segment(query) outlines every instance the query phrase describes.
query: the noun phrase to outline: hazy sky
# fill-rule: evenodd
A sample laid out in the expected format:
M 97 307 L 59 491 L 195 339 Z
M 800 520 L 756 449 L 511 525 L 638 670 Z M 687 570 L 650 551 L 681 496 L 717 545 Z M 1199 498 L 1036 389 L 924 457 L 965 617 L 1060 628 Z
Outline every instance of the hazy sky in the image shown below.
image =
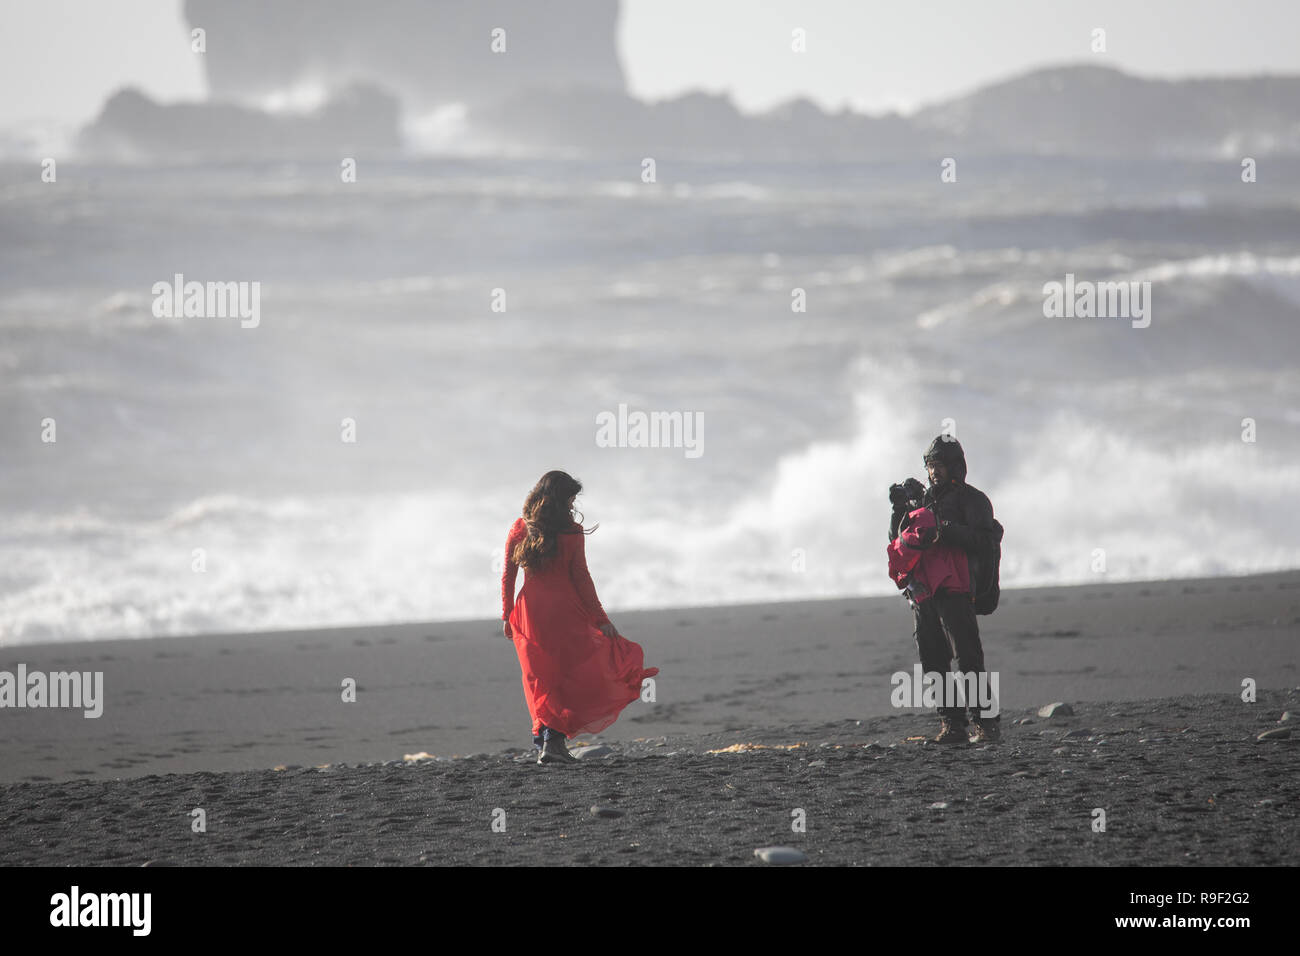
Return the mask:
M 622 26 L 622 50 L 633 94 L 654 99 L 697 86 L 730 93 L 744 111 L 763 108 L 802 93 L 826 107 L 837 108 L 847 102 L 862 109 L 913 108 L 1037 66 L 1080 60 L 1111 65 L 1142 75 L 1172 76 L 1260 73 L 1300 73 L 1299 0 L 873 0 L 626 0 Z M 791 29 L 806 29 L 808 52 L 800 56 L 789 54 Z M 1090 52 L 1091 31 L 1105 28 L 1108 51 L 1103 57 Z
M 1272 72 L 1300 73 L 1300 1 L 1279 0 L 888 0 L 625 0 L 619 44 L 632 93 L 657 99 L 695 88 L 729 92 L 742 109 L 752 112 L 801 94 L 836 110 L 846 103 L 868 111 L 913 107 L 1040 65 L 1070 61 L 1104 62 L 1142 75 L 1171 76 Z M 0 85 L 0 127 L 40 120 L 79 124 L 97 113 L 108 91 L 130 83 L 163 100 L 188 99 L 204 95 L 199 57 L 189 51 L 178 0 L 0 0 Z M 1090 52 L 1091 30 L 1106 29 L 1108 51 L 1103 57 Z M 808 52 L 798 56 L 789 50 L 794 27 L 806 29 Z

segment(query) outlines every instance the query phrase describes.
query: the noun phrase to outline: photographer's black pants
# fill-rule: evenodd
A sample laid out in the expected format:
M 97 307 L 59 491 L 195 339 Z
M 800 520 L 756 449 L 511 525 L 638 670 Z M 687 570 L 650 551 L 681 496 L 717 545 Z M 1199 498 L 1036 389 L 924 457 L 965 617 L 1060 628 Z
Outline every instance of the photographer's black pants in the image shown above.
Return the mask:
M 957 661 L 957 671 L 978 673 L 984 670 L 984 657 L 977 620 L 969 594 L 941 590 L 914 610 L 914 634 L 923 671 L 943 675 L 949 672 L 953 659 Z M 960 726 L 966 724 L 965 708 L 954 706 L 940 706 L 938 714 Z M 971 710 L 978 714 L 977 705 Z

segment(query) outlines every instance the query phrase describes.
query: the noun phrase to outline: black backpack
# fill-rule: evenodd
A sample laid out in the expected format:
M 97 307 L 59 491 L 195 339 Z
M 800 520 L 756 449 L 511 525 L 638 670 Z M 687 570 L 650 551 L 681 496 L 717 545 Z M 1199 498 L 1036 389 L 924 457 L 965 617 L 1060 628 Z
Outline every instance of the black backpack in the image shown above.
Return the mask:
M 1001 542 L 1005 531 L 996 517 L 993 521 L 993 536 L 988 550 L 976 563 L 975 579 L 972 583 L 974 591 L 973 606 L 976 615 L 987 615 L 993 613 L 997 608 L 1000 596 L 999 575 L 1001 552 Z

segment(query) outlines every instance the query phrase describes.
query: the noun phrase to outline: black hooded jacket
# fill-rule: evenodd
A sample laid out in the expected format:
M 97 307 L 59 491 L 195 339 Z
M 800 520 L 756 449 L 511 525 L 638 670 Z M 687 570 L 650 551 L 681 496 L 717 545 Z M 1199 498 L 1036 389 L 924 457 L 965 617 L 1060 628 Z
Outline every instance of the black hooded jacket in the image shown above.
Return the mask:
M 965 483 L 966 465 L 963 451 L 956 439 L 940 436 L 932 442 L 924 457 L 926 463 L 936 459 L 944 463 L 949 473 L 949 480 L 940 486 L 931 485 L 926 491 L 923 504 L 934 508 L 940 527 L 940 541 L 959 547 L 967 554 L 972 583 L 977 580 L 980 562 L 991 553 L 995 538 L 994 515 L 991 503 L 984 493 Z M 891 522 L 890 541 L 894 540 L 903 511 L 895 511 Z

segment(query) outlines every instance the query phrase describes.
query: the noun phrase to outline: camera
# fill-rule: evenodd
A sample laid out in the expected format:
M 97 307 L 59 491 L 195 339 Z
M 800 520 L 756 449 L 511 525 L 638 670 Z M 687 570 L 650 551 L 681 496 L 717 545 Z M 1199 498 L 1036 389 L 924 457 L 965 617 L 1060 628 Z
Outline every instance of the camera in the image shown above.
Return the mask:
M 922 507 L 926 488 L 915 478 L 908 478 L 903 482 L 890 485 L 890 500 L 895 510 L 908 511 Z

